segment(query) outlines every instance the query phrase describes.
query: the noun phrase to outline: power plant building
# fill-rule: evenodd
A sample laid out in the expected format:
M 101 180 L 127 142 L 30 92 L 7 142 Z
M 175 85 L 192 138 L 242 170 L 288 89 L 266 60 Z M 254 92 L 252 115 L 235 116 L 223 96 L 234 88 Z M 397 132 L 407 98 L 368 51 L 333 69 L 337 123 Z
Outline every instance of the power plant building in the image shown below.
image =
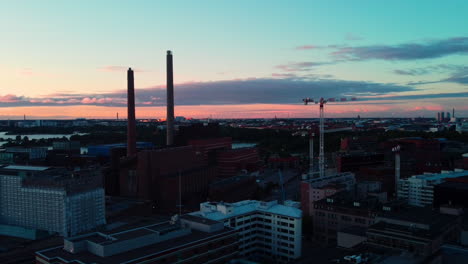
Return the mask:
M 36 239 L 39 231 L 44 231 L 48 233 L 57 233 L 65 237 L 87 231 L 105 223 L 105 200 L 101 177 L 98 170 L 92 169 L 80 171 L 69 171 L 65 169 L 56 169 L 48 167 L 26 166 L 9 165 L 0 167 L 0 234 L 31 239 Z

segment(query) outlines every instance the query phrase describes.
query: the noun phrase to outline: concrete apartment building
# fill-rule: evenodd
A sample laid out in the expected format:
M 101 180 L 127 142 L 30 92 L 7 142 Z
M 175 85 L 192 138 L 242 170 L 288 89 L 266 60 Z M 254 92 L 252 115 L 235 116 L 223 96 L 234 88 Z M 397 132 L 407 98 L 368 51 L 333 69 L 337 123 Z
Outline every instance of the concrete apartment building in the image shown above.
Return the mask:
M 409 178 L 405 179 L 400 179 L 398 183 L 398 198 L 407 200 L 409 205 L 417 206 L 421 207 L 428 206 L 432 206 L 434 199 L 434 186 L 440 184 L 444 182 L 448 179 L 461 177 L 468 176 L 468 170 L 457 169 L 454 171 L 442 171 L 442 173 L 427 173 L 419 175 L 415 175 Z
M 87 231 L 105 223 L 105 200 L 101 177 L 98 170 L 68 171 L 70 170 L 45 167 L 9 165 L 0 167 L 0 231 L 2 235 L 16 236 L 35 240 L 39 231 L 45 231 L 49 233 L 57 233 L 66 237 Z
M 240 255 L 246 257 L 254 256 L 286 263 L 292 261 L 301 257 L 302 241 L 302 213 L 297 202 L 286 201 L 284 204 L 278 204 L 277 201 L 266 202 L 251 200 L 247 200 L 234 203 L 212 202 L 200 203 L 200 211 L 191 213 L 191 215 L 202 217 L 206 219 L 223 222 L 225 226 L 231 227 L 239 230 L 239 239 L 240 243 L 239 247 Z
M 174 216 L 171 221 L 154 222 L 136 225 L 125 225 L 109 231 L 100 231 L 64 239 L 64 245 L 36 252 L 36 263 L 41 264 L 90 263 L 112 264 L 125 263 L 150 263 L 154 264 L 173 263 L 183 263 L 204 264 L 225 263 L 234 258 L 238 255 L 238 241 L 237 237 L 238 231 L 224 226 L 222 222 L 214 221 L 191 215 L 185 215 L 180 217 Z

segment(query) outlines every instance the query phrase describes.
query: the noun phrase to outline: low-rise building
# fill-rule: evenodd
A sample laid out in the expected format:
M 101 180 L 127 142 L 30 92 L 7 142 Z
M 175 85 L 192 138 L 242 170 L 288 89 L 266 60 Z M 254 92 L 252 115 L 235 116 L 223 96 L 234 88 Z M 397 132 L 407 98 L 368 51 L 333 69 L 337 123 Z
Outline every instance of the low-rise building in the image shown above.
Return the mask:
M 240 244 L 240 255 L 245 257 L 256 256 L 271 260 L 274 259 L 280 262 L 288 262 L 297 259 L 301 257 L 302 241 L 302 213 L 297 202 L 287 201 L 283 204 L 278 204 L 277 201 L 266 202 L 251 200 L 247 200 L 234 203 L 212 202 L 206 202 L 199 205 L 201 210 L 190 214 L 212 220 L 224 222 L 224 225 L 230 227 L 240 230 L 239 236 Z
M 455 215 L 443 214 L 438 211 L 429 208 L 411 207 L 406 207 L 399 210 L 393 210 L 389 208 L 377 217 L 374 224 L 367 229 L 367 242 L 369 245 L 383 248 L 407 251 L 422 256 L 428 256 L 438 251 L 442 244 L 449 242 L 454 242 L 458 240 L 460 235 L 460 226 L 461 220 L 460 216 Z
M 328 176 L 308 179 L 304 179 L 301 183 L 301 207 L 305 215 L 310 215 L 314 207 L 314 202 L 330 196 L 341 191 L 346 190 L 351 190 L 355 185 L 356 181 L 353 173 L 349 172 L 341 173 L 333 174 Z
M 45 147 L 7 147 L 5 151 L 7 153 L 12 153 L 14 157 L 14 159 L 13 157 L 15 163 L 26 163 L 29 161 L 45 159 L 47 155 L 47 148 Z
M 346 228 L 355 227 L 366 228 L 374 223 L 377 213 L 382 210 L 382 205 L 377 197 L 368 197 L 363 199 L 359 199 L 349 192 L 342 192 L 315 202 L 314 207 L 312 211 L 314 240 L 331 245 L 337 245 L 337 232 Z
M 80 142 L 76 141 L 54 141 L 53 144 L 53 149 L 54 151 L 73 152 L 77 152 L 79 155 L 80 151 L 80 146 L 81 148 Z
M 136 227 L 124 226 L 112 231 L 99 231 L 65 239 L 63 246 L 43 250 L 36 252 L 36 262 L 41 264 L 90 263 L 114 264 L 121 263 L 150 263 L 154 264 L 171 263 L 225 263 L 234 258 L 238 255 L 238 246 L 237 231 L 231 228 L 225 227 L 222 222 L 214 221 L 191 215 L 176 216 L 169 221 L 154 223 Z
M 461 177 L 468 176 L 468 170 L 458 169 L 454 171 L 442 171 L 442 173 L 428 173 L 420 175 L 415 175 L 409 178 L 405 179 L 400 179 L 398 183 L 398 198 L 407 200 L 409 205 L 424 207 L 425 206 L 429 206 L 433 204 L 434 196 L 434 186 L 442 183 L 451 178 L 457 178 Z

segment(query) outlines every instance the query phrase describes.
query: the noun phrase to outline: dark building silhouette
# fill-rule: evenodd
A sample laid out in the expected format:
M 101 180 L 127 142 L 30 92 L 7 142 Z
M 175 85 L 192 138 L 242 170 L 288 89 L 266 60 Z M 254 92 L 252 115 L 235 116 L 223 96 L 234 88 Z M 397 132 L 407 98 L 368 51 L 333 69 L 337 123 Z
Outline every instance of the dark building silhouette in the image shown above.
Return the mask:
M 468 177 L 461 177 L 448 179 L 445 182 L 434 186 L 434 196 L 433 205 L 435 209 L 443 205 L 459 206 L 464 208 L 468 208 Z
M 209 187 L 209 200 L 214 201 L 235 202 L 243 200 L 248 200 L 254 197 L 257 186 L 255 177 L 245 176 L 235 176 L 229 178 L 217 180 L 212 183 Z
M 117 147 L 110 150 L 110 165 L 104 171 L 105 189 L 106 195 L 114 196 L 118 196 L 120 191 L 119 173 L 120 167 L 120 159 L 126 155 L 126 148 L 121 147 Z
M 384 153 L 368 152 L 352 152 L 350 153 L 337 153 L 336 159 L 337 167 L 338 172 L 352 172 L 356 173 L 363 167 L 375 167 L 384 165 Z
M 175 138 L 175 142 L 178 146 L 182 146 L 189 145 L 189 141 L 192 140 L 207 139 L 222 138 L 220 128 L 218 123 L 195 123 L 188 126 L 179 126 L 177 134 Z

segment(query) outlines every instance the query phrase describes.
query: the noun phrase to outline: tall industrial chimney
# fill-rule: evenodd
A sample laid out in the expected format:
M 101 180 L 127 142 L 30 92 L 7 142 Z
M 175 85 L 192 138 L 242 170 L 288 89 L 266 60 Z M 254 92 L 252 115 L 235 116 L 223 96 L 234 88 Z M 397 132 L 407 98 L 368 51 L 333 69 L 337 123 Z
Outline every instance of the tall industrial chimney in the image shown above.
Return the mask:
M 397 147 L 392 148 L 392 150 L 395 154 L 395 195 L 398 199 L 398 185 L 400 178 L 400 149 L 401 149 L 400 145 L 396 146 Z
M 167 70 L 167 116 L 166 120 L 167 128 L 167 138 L 166 142 L 167 146 L 169 146 L 173 145 L 174 141 L 174 94 L 173 71 L 173 62 L 172 55 L 171 51 L 167 51 L 167 58 L 166 62 Z
M 128 89 L 127 91 L 128 111 L 127 134 L 127 155 L 128 157 L 132 156 L 136 154 L 136 131 L 135 108 L 135 103 L 134 80 L 134 76 L 133 71 L 130 67 L 127 72 L 127 85 Z

